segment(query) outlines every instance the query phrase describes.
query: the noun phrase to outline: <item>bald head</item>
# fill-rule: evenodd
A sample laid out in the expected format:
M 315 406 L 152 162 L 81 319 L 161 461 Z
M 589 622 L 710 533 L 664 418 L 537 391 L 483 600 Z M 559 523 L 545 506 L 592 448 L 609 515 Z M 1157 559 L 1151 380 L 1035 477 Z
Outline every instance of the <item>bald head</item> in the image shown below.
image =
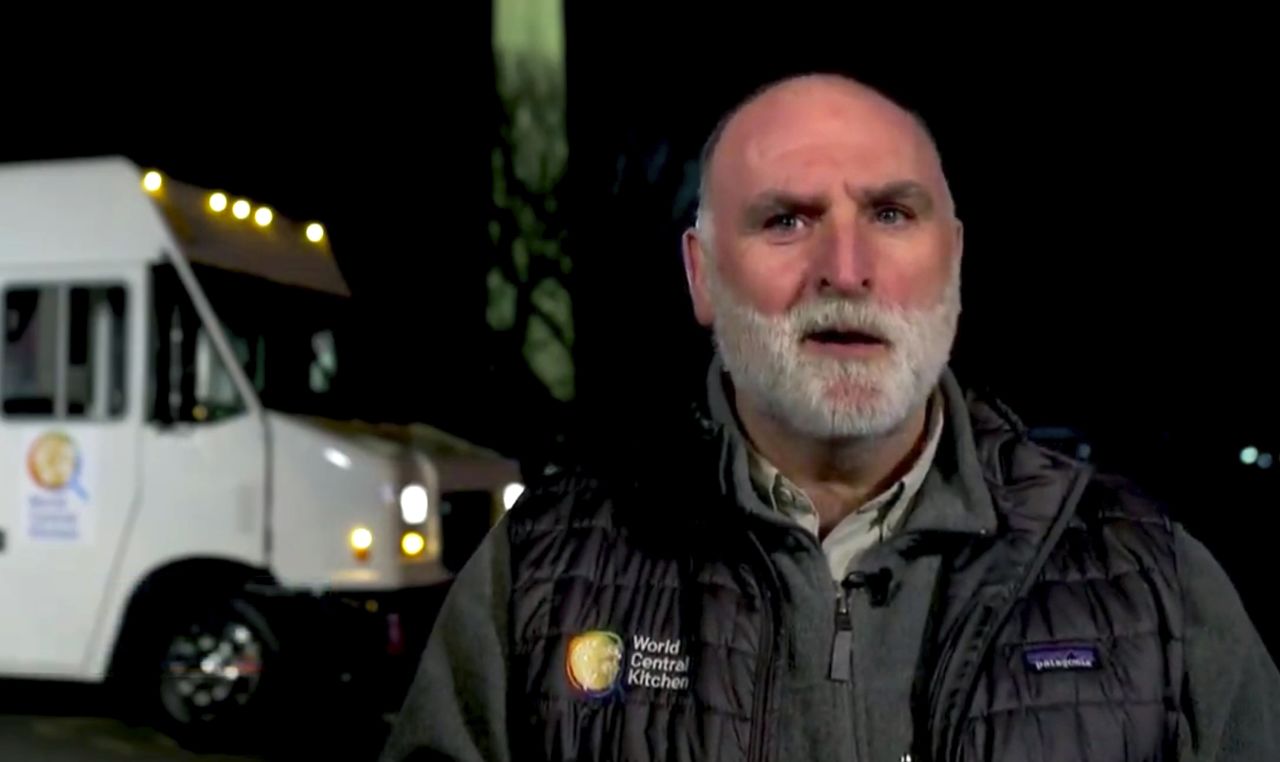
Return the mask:
M 787 78 L 764 86 L 723 116 L 704 144 L 700 156 L 699 197 L 697 228 L 704 237 L 710 234 L 710 222 L 718 168 L 724 154 L 738 154 L 763 131 L 807 129 L 810 125 L 820 125 L 830 130 L 854 135 L 860 131 L 873 132 L 879 137 L 911 146 L 923 165 L 932 165 L 925 173 L 935 182 L 942 203 L 954 213 L 954 205 L 945 178 L 936 144 L 923 119 L 872 88 L 845 76 L 833 74 L 811 74 Z

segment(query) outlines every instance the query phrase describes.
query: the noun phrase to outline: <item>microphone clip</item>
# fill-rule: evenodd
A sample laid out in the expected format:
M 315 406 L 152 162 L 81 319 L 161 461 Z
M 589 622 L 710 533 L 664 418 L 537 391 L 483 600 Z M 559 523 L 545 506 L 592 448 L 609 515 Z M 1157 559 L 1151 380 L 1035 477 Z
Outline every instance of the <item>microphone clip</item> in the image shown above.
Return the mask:
M 849 573 L 842 582 L 842 586 L 847 593 L 853 589 L 866 588 L 868 592 L 872 606 L 878 607 L 886 604 L 888 599 L 893 577 L 892 571 L 887 566 L 873 571 L 857 571 Z

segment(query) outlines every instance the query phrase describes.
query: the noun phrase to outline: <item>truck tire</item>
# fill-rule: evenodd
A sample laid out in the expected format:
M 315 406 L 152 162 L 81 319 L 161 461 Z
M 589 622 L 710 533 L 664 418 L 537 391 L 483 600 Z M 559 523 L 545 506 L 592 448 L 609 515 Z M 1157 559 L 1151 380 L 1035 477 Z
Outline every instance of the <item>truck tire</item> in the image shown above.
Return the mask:
M 238 595 L 193 595 L 189 590 L 186 597 L 151 606 L 130 630 L 126 658 L 116 678 L 137 715 L 188 748 L 202 750 L 225 750 L 259 746 L 271 717 L 281 681 L 279 644 L 265 617 L 250 603 Z

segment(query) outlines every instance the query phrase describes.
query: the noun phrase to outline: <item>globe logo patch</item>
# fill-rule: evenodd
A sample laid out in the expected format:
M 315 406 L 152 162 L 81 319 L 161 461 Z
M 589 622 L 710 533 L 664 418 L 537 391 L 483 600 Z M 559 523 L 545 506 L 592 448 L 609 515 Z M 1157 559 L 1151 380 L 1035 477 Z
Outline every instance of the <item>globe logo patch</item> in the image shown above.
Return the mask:
M 603 630 L 591 630 L 575 636 L 569 641 L 566 656 L 566 672 L 570 685 L 584 697 L 596 698 L 608 695 L 616 686 L 621 673 L 625 646 L 619 634 Z

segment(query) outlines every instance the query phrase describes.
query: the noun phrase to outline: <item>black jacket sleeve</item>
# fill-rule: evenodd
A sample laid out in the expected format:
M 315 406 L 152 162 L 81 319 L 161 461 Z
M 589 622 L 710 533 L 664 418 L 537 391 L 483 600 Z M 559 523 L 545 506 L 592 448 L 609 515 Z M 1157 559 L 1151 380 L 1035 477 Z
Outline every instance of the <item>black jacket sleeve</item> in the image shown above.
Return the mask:
M 1177 540 L 1185 619 L 1183 717 L 1179 759 L 1200 762 L 1255 762 L 1261 760 L 1280 760 L 1280 673 L 1248 616 L 1235 589 L 1226 574 L 1204 545 L 1179 528 Z
M 510 590 L 509 548 L 505 523 L 497 525 L 456 578 L 437 619 L 415 679 L 381 759 L 385 762 L 405 760 L 455 760 L 459 762 L 507 762 L 511 759 L 507 731 L 507 672 L 509 660 L 508 605 Z

